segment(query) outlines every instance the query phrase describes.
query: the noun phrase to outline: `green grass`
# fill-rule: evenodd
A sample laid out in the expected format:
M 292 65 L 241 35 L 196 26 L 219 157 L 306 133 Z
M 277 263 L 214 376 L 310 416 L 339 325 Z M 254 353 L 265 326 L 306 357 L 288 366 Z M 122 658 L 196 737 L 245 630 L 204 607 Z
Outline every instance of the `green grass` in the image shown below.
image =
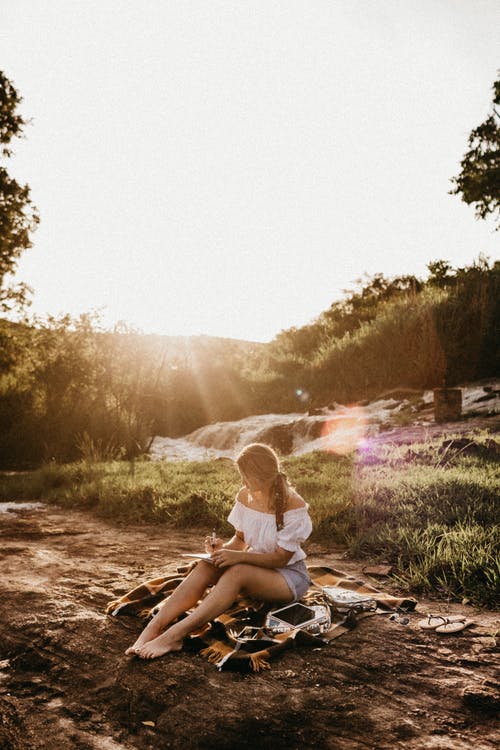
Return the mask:
M 391 561 L 395 568 L 395 578 L 399 586 L 415 593 L 432 592 L 456 599 L 468 598 L 472 603 L 495 607 L 500 599 L 500 527 L 498 523 L 500 464 L 491 451 L 492 441 L 484 434 L 471 439 L 475 451 L 454 450 L 438 439 L 421 445 L 376 448 L 378 452 L 357 457 L 340 457 L 319 453 L 285 459 L 284 465 L 290 479 L 309 504 L 314 528 L 311 540 L 345 545 L 352 556 Z M 240 482 L 232 463 L 226 461 L 171 463 L 139 460 L 134 462 L 79 463 L 64 465 L 51 464 L 31 473 L 0 476 L 0 498 L 25 500 L 40 499 L 63 507 L 86 509 L 119 522 L 153 522 L 173 524 L 178 527 L 208 529 L 215 526 L 221 534 L 229 534 L 232 528 L 225 522 Z
M 221 526 L 230 510 L 234 494 L 238 487 L 237 476 L 228 462 L 164 463 L 145 461 L 113 461 L 96 463 L 84 462 L 63 465 L 49 464 L 38 470 L 28 473 L 0 477 L 0 497 L 19 500 L 38 499 L 64 507 L 91 510 L 100 516 L 124 522 L 170 522 L 179 527 L 200 526 L 210 523 Z

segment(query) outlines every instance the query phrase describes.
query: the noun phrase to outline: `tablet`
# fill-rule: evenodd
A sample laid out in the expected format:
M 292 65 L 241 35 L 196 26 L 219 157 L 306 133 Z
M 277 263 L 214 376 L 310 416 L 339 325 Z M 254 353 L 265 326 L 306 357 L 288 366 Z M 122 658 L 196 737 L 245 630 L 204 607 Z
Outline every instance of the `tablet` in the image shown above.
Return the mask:
M 317 614 L 314 609 L 300 603 L 294 603 L 268 613 L 269 618 L 273 620 L 277 620 L 281 623 L 289 627 L 304 626 L 313 622 L 317 619 Z

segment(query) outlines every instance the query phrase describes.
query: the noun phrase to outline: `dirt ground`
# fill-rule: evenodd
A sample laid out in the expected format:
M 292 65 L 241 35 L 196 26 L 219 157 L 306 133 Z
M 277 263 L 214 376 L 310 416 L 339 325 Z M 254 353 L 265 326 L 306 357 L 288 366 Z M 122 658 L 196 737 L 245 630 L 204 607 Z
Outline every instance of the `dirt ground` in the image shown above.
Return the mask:
M 105 603 L 143 580 L 175 570 L 180 553 L 199 548 L 199 534 L 173 532 L 163 527 L 117 527 L 86 514 L 49 508 L 0 514 L 0 747 L 9 750 L 71 749 L 138 750 L 165 748 L 201 749 L 259 748 L 266 750 L 317 748 L 431 748 L 435 750 L 491 750 L 499 745 L 494 715 L 500 703 L 494 682 L 494 663 L 499 651 L 494 637 L 500 626 L 498 614 L 462 605 L 421 601 L 405 627 L 383 615 L 365 618 L 357 627 L 322 649 L 298 648 L 284 653 L 271 663 L 271 670 L 256 674 L 221 672 L 201 657 L 185 652 L 146 662 L 123 655 L 140 630 L 140 621 L 131 617 L 105 617 Z M 477 625 L 454 636 L 421 631 L 417 624 L 424 612 L 465 612 Z M 342 558 L 341 553 L 310 544 L 309 561 L 361 574 L 360 566 Z

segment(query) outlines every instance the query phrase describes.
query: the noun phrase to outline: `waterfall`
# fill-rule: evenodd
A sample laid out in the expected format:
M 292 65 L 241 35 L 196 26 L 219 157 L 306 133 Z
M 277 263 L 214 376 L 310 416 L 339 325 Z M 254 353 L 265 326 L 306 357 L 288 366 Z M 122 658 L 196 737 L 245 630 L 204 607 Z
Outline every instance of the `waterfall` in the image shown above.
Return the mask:
M 210 424 L 200 428 L 182 438 L 155 437 L 151 445 L 150 454 L 153 460 L 188 461 L 201 461 L 224 457 L 233 459 L 244 446 L 252 442 L 263 442 L 275 448 L 280 455 L 298 455 L 318 450 L 331 450 L 339 453 L 351 451 L 361 444 L 361 440 L 377 435 L 380 431 L 394 428 L 402 423 L 426 425 L 433 423 L 433 394 L 431 390 L 415 395 L 412 399 L 382 398 L 369 403 L 356 404 L 348 406 L 336 405 L 329 409 L 325 408 L 314 414 L 295 413 L 254 415 L 237 421 Z M 491 415 L 500 413 L 500 381 L 462 386 L 464 416 L 481 414 Z
M 318 414 L 311 415 L 299 413 L 253 415 L 237 421 L 216 423 L 204 426 L 184 437 L 175 439 L 155 436 L 150 451 L 153 459 L 183 460 L 200 461 L 224 457 L 233 459 L 244 446 L 252 442 L 261 442 L 271 445 L 282 455 L 297 455 L 317 450 L 328 449 L 331 432 L 341 425 L 345 432 L 346 417 L 351 428 L 355 429 L 357 424 L 363 421 L 365 434 L 374 434 L 392 409 L 399 404 L 394 400 L 385 400 L 367 407 L 348 407 L 338 406 L 332 410 L 324 409 Z M 353 409 L 357 410 L 353 418 Z

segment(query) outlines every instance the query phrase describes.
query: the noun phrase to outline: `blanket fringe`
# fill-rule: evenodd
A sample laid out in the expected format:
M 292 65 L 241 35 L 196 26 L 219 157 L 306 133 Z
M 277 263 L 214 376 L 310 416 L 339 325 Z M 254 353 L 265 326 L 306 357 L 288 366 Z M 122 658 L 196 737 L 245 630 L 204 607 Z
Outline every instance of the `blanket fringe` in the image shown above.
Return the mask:
M 200 651 L 199 655 L 207 659 L 209 663 L 221 666 L 235 653 L 235 649 L 225 648 L 222 644 L 208 646 Z M 270 669 L 269 659 L 268 661 L 269 654 L 266 650 L 264 652 L 248 654 L 249 662 L 253 672 L 258 672 Z
M 225 657 L 233 653 L 234 649 L 230 648 L 226 648 L 221 644 L 217 646 L 212 645 L 205 648 L 200 651 L 199 654 L 207 659 L 211 663 L 217 664 L 220 661 Z
M 253 653 L 249 655 L 250 657 L 250 661 L 253 671 L 257 672 L 270 669 L 270 665 L 268 659 L 261 654 L 257 653 Z M 262 652 L 269 656 L 268 652 Z

